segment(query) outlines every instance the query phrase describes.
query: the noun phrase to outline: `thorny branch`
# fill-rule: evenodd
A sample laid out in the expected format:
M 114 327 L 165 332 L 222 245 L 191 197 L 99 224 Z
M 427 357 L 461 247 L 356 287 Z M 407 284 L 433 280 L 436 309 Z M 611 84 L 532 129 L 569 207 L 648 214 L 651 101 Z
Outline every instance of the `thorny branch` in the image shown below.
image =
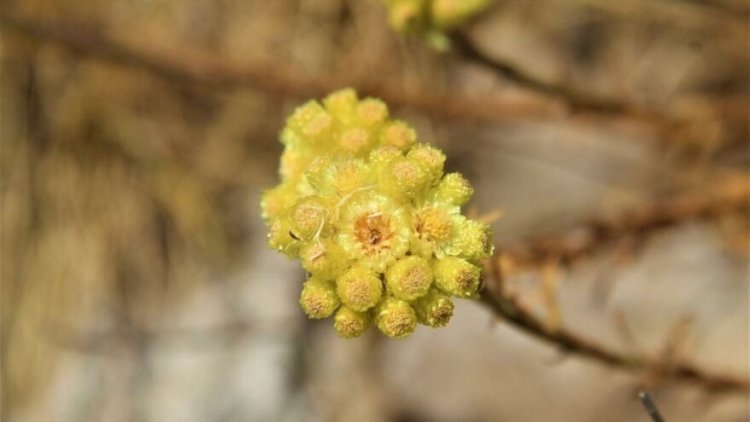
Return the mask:
M 735 211 L 748 211 L 750 207 L 750 175 L 743 173 L 727 176 L 713 184 L 710 188 L 684 194 L 665 200 L 659 201 L 628 211 L 617 217 L 592 219 L 569 231 L 561 234 L 536 236 L 529 238 L 517 243 L 499 247 L 494 259 L 502 268 L 504 274 L 516 273 L 531 268 L 538 268 L 551 259 L 567 265 L 587 255 L 614 240 L 628 238 L 638 238 L 656 230 L 671 227 L 692 219 L 709 218 Z
M 490 261 L 491 278 L 482 294 L 480 299 L 505 321 L 536 337 L 576 354 L 586 356 L 614 366 L 636 369 L 660 370 L 676 379 L 696 381 L 714 389 L 736 389 L 747 390 L 749 386 L 747 379 L 728 374 L 713 374 L 686 362 L 664 362 L 639 356 L 629 356 L 606 347 L 565 327 L 550 329 L 549 325 L 534 313 L 521 299 L 504 288 L 504 281 L 508 276 L 523 270 L 540 266 L 552 259 L 562 263 L 569 263 L 592 252 L 607 242 L 628 236 L 644 236 L 656 230 L 673 226 L 692 219 L 713 217 L 729 212 L 750 210 L 750 179 L 747 174 L 729 178 L 716 186 L 713 193 L 700 192 L 687 194 L 623 214 L 619 219 L 595 220 L 570 233 L 532 239 L 500 249 Z

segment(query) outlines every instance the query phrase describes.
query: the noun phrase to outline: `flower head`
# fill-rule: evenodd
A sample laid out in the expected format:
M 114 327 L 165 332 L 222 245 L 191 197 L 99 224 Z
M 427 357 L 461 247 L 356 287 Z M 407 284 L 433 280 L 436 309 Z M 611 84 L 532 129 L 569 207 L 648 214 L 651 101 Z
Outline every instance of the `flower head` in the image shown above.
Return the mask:
M 354 338 L 363 334 L 369 326 L 371 322 L 370 316 L 365 312 L 358 312 L 346 306 L 341 306 L 336 314 L 334 318 L 334 329 L 338 335 L 344 338 Z
M 449 296 L 437 289 L 432 288 L 427 294 L 416 301 L 414 305 L 417 317 L 419 323 L 432 327 L 441 327 L 446 326 L 453 314 L 454 309 L 454 305 Z
M 434 202 L 442 202 L 457 206 L 461 206 L 468 202 L 473 194 L 473 189 L 468 181 L 459 173 L 450 173 L 445 175 L 436 188 L 431 192 L 430 197 Z
M 410 301 L 425 295 L 428 291 L 433 281 L 433 274 L 428 261 L 423 258 L 415 256 L 409 256 L 401 259 L 391 265 L 386 274 L 386 280 L 389 291 L 394 297 L 405 300 Z
M 362 312 L 374 307 L 379 303 L 383 292 L 382 283 L 379 277 L 372 271 L 362 267 L 353 267 L 338 278 L 336 282 L 338 295 L 344 304 L 354 310 Z
M 304 283 L 302 292 L 300 298 L 300 305 L 307 316 L 313 319 L 319 319 L 328 317 L 332 315 L 340 305 L 340 300 L 336 293 L 332 283 L 314 277 L 309 279 Z
M 375 322 L 379 330 L 384 334 L 390 337 L 400 339 L 408 336 L 415 330 L 417 323 L 417 317 L 415 311 L 408 302 L 394 298 L 387 298 L 377 309 L 375 315 Z
M 434 262 L 435 283 L 438 288 L 447 294 L 458 297 L 467 298 L 474 296 L 477 292 L 480 286 L 481 280 L 481 269 L 478 267 L 463 259 L 455 257 L 447 257 Z
M 381 273 L 394 261 L 404 255 L 408 251 L 411 232 L 407 219 L 406 212 L 393 201 L 380 194 L 369 191 L 364 193 L 347 205 L 339 225 L 339 243 L 352 259 L 357 261 L 364 266 Z
M 262 216 L 269 228 L 268 243 L 270 247 L 301 262 L 309 277 L 302 287 L 299 304 L 310 319 L 332 318 L 335 332 L 344 339 L 360 336 L 374 323 L 382 333 L 393 338 L 404 338 L 414 331 L 418 323 L 432 327 L 445 326 L 451 318 L 454 308 L 451 297 L 474 298 L 481 284 L 481 269 L 477 264 L 492 253 L 491 232 L 486 224 L 465 218 L 460 209 L 474 193 L 469 182 L 458 173 L 444 174 L 445 155 L 437 148 L 418 141 L 416 131 L 405 122 L 390 119 L 388 109 L 382 101 L 370 98 L 360 100 L 352 89 L 331 93 L 322 103 L 310 101 L 297 108 L 288 119 L 280 137 L 285 148 L 280 161 L 281 184 L 263 193 L 261 202 Z M 419 0 L 417 22 L 428 12 L 432 0 Z M 394 2 L 408 2 L 413 0 L 388 0 Z
M 299 254 L 300 260 L 304 269 L 313 275 L 326 280 L 334 280 L 346 267 L 349 261 L 346 257 L 344 252 L 338 244 L 338 243 L 331 239 L 320 239 L 317 241 L 308 243 L 301 247 Z
M 439 203 L 428 202 L 428 203 L 414 211 L 413 228 L 414 235 L 412 239 L 412 248 L 414 252 L 426 257 L 434 256 L 441 258 L 447 254 L 456 254 L 451 252 L 451 248 L 452 243 L 457 236 L 457 232 L 464 217 L 460 215 L 459 207 L 449 206 Z

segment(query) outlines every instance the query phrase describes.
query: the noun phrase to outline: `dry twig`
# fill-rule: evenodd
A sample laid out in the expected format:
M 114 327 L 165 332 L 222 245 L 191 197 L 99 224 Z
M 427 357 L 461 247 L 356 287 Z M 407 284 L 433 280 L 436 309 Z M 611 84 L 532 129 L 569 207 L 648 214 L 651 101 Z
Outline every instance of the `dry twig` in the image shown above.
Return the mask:
M 552 259 L 556 259 L 563 263 L 569 263 L 593 251 L 609 241 L 628 236 L 643 236 L 656 230 L 673 226 L 691 219 L 714 217 L 723 213 L 750 209 L 750 179 L 744 175 L 729 178 L 717 185 L 713 191 L 687 194 L 624 214 L 621 218 L 608 220 L 595 220 L 570 233 L 533 239 L 499 250 L 490 263 L 491 278 L 482 293 L 481 300 L 486 304 L 502 319 L 538 338 L 576 354 L 589 357 L 614 366 L 648 370 L 664 368 L 663 362 L 639 356 L 631 356 L 608 348 L 565 327 L 550 330 L 546 321 L 539 317 L 518 297 L 504 289 L 503 281 L 512 273 L 531 268 L 540 268 Z M 735 375 L 710 373 L 687 362 L 670 362 L 669 375 L 676 379 L 696 381 L 714 389 L 748 389 L 748 380 Z
M 146 70 L 168 81 L 192 85 L 200 85 L 214 90 L 223 91 L 245 87 L 259 90 L 269 94 L 299 98 L 320 97 L 343 86 L 354 86 L 362 93 L 379 97 L 391 105 L 415 109 L 433 116 L 461 120 L 488 122 L 501 121 L 507 119 L 546 119 L 564 116 L 568 112 L 564 103 L 546 98 L 530 99 L 491 97 L 468 97 L 420 92 L 402 87 L 363 83 L 345 78 L 327 78 L 294 72 L 286 66 L 273 63 L 248 65 L 233 63 L 224 58 L 190 49 L 171 50 L 123 42 L 89 26 L 66 22 L 44 23 L 5 14 L 0 16 L 0 22 L 7 28 L 37 40 L 61 45 L 76 53 Z
M 567 264 L 587 255 L 609 242 L 630 237 L 637 238 L 659 229 L 671 227 L 692 219 L 709 218 L 735 211 L 741 211 L 750 209 L 750 175 L 742 173 L 737 175 L 730 175 L 711 186 L 711 190 L 704 190 L 684 194 L 629 211 L 616 218 L 607 218 L 593 219 L 570 231 L 560 234 L 536 236 L 511 245 L 500 246 L 495 256 L 495 260 L 506 275 L 531 268 L 539 268 L 551 259 Z

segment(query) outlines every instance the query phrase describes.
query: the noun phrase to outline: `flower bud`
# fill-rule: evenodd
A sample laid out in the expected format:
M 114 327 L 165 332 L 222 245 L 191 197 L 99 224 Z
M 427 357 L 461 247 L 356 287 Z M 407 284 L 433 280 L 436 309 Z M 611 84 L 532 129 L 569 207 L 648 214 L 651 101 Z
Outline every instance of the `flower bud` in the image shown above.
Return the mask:
M 450 297 L 436 289 L 433 288 L 424 296 L 418 299 L 414 304 L 415 310 L 419 323 L 432 327 L 441 327 L 446 326 L 453 314 L 454 309 L 454 305 Z
M 381 145 L 392 145 L 403 151 L 405 151 L 413 145 L 416 140 L 416 132 L 407 124 L 405 122 L 396 120 L 389 123 L 382 129 L 379 138 Z
M 416 327 L 417 321 L 416 313 L 408 302 L 394 298 L 388 298 L 376 309 L 375 322 L 380 331 L 387 336 L 394 338 L 404 338 L 413 333 Z
M 423 5 L 426 4 L 422 1 L 398 0 L 389 2 L 389 20 L 392 27 L 397 31 L 404 33 L 417 30 L 417 28 L 424 25 L 424 15 L 425 13 Z
M 460 258 L 450 256 L 434 261 L 434 273 L 436 286 L 446 293 L 461 298 L 468 298 L 474 296 L 477 292 L 480 286 L 481 269 L 465 260 Z
M 344 338 L 354 338 L 363 334 L 369 326 L 372 321 L 367 312 L 358 312 L 346 306 L 341 306 L 336 314 L 334 318 L 334 328 L 338 335 Z
M 286 129 L 292 131 L 282 138 L 287 144 L 299 147 L 304 145 L 313 146 L 319 145 L 325 142 L 329 138 L 334 126 L 332 116 L 316 101 L 310 101 L 297 108 L 287 121 Z
M 380 176 L 379 181 L 379 185 L 382 190 L 397 199 L 403 201 L 408 201 L 418 196 L 425 191 L 430 182 L 430 176 L 423 166 L 417 162 L 408 158 L 398 158 L 391 162 Z
M 286 149 L 282 154 L 280 161 L 280 165 L 279 172 L 283 181 L 294 181 L 298 180 L 305 170 L 308 163 L 306 157 L 301 154 L 298 149 Z
M 412 251 L 426 257 L 430 257 L 434 254 L 436 257 L 441 258 L 445 255 L 455 234 L 456 225 L 462 221 L 463 217 L 459 215 L 458 207 L 439 205 L 428 205 L 416 211 L 414 218 L 414 235 L 412 241 Z
M 327 280 L 331 280 L 335 279 L 347 264 L 348 261 L 343 251 L 338 244 L 329 239 L 321 239 L 323 240 L 313 241 L 301 248 L 299 255 L 303 268 L 316 277 Z
M 358 101 L 356 92 L 350 88 L 346 88 L 332 93 L 323 100 L 323 103 L 327 110 L 341 122 L 345 124 L 352 124 L 355 119 L 354 111 Z
M 448 30 L 460 25 L 468 19 L 483 10 L 489 4 L 489 0 L 432 0 L 431 5 L 431 12 L 432 24 L 436 27 L 441 29 Z
M 469 182 L 459 173 L 449 173 L 443 177 L 442 181 L 441 181 L 433 192 L 432 196 L 434 200 L 444 202 L 458 206 L 463 206 L 473 196 L 473 189 Z
M 303 284 L 303 289 L 300 298 L 300 305 L 307 316 L 312 319 L 319 319 L 326 318 L 332 315 L 340 305 L 340 301 L 336 293 L 332 282 L 324 281 L 316 277 L 312 277 Z
M 443 168 L 446 158 L 442 151 L 426 144 L 417 144 L 412 147 L 407 154 L 407 157 L 412 159 L 423 166 L 429 176 L 430 185 L 434 185 L 438 183 L 443 174 Z
M 337 144 L 345 153 L 360 156 L 367 153 L 371 149 L 374 142 L 374 138 L 372 132 L 364 128 L 358 127 L 352 127 L 341 132 L 337 139 Z
M 327 204 L 322 198 L 315 196 L 308 196 L 299 200 L 295 206 L 291 215 L 292 229 L 294 235 L 301 239 L 309 239 L 324 232 L 330 225 L 331 212 Z
M 354 310 L 362 312 L 367 310 L 377 305 L 381 301 L 383 287 L 380 278 L 373 272 L 360 266 L 355 266 L 348 270 L 337 279 L 337 291 L 340 298 L 343 303 Z
M 494 247 L 492 243 L 490 226 L 484 223 L 475 220 L 465 219 L 457 229 L 457 235 L 452 244 L 458 249 L 458 255 L 471 260 L 478 260 L 486 258 L 492 254 Z
M 292 235 L 291 225 L 288 219 L 284 218 L 281 218 L 274 220 L 269 229 L 268 238 L 268 246 L 290 257 L 294 258 L 298 255 L 301 243 L 300 240 Z
M 420 297 L 426 294 L 432 284 L 433 278 L 432 270 L 427 260 L 416 256 L 409 256 L 400 259 L 390 266 L 386 274 L 386 281 L 389 293 L 399 299 L 411 301 Z
M 368 158 L 368 162 L 373 168 L 374 173 L 382 171 L 394 160 L 403 157 L 402 152 L 396 147 L 392 145 L 380 145 L 371 151 Z
M 356 114 L 358 121 L 358 123 L 367 128 L 373 128 L 385 122 L 388 116 L 388 109 L 385 103 L 380 100 L 373 98 L 367 98 L 361 101 L 360 101 L 356 108 Z
M 323 194 L 328 188 L 329 181 L 327 178 L 327 170 L 333 165 L 334 161 L 331 157 L 326 155 L 316 157 L 310 161 L 304 174 L 304 178 L 313 189 L 320 194 Z
M 367 167 L 363 161 L 358 159 L 348 159 L 339 161 L 329 167 L 326 173 L 326 180 L 329 187 L 333 188 L 333 192 L 337 195 L 342 196 L 364 187 L 372 183 L 371 175 Z
M 267 223 L 272 219 L 280 217 L 283 214 L 296 202 L 297 196 L 292 185 L 286 184 L 280 184 L 279 186 L 265 191 L 262 196 L 261 201 L 262 217 Z

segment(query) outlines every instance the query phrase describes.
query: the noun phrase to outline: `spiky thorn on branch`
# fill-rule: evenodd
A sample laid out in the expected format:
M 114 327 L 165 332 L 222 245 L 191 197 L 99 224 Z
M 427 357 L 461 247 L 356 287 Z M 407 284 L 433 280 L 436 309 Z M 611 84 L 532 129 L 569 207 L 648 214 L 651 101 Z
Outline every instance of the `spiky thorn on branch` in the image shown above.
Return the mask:
M 570 233 L 533 239 L 504 248 L 500 248 L 490 262 L 490 277 L 480 299 L 503 320 L 533 336 L 577 355 L 585 356 L 613 366 L 644 370 L 663 369 L 663 362 L 641 356 L 631 356 L 609 348 L 568 328 L 559 326 L 552 328 L 515 294 L 505 288 L 504 282 L 508 276 L 522 271 L 540 267 L 554 259 L 563 264 L 568 264 L 590 253 L 611 241 L 630 236 L 645 236 L 657 230 L 670 227 L 692 219 L 715 217 L 728 212 L 747 211 L 750 207 L 750 179 L 745 175 L 730 178 L 714 187 L 713 192 L 690 193 L 626 213 L 619 219 L 595 220 Z M 728 374 L 715 374 L 686 362 L 670 362 L 669 375 L 674 379 L 698 382 L 712 389 L 748 390 L 748 379 Z
M 693 219 L 708 219 L 734 212 L 750 211 L 750 175 L 743 173 L 726 176 L 712 185 L 708 189 L 682 194 L 669 199 L 658 201 L 626 212 L 614 218 L 596 218 L 588 221 L 570 231 L 558 234 L 535 236 L 513 244 L 498 247 L 495 257 L 496 263 L 505 275 L 540 267 L 553 260 L 565 265 L 584 257 L 608 243 L 618 240 L 630 238 L 637 239 L 657 230 L 672 227 Z

